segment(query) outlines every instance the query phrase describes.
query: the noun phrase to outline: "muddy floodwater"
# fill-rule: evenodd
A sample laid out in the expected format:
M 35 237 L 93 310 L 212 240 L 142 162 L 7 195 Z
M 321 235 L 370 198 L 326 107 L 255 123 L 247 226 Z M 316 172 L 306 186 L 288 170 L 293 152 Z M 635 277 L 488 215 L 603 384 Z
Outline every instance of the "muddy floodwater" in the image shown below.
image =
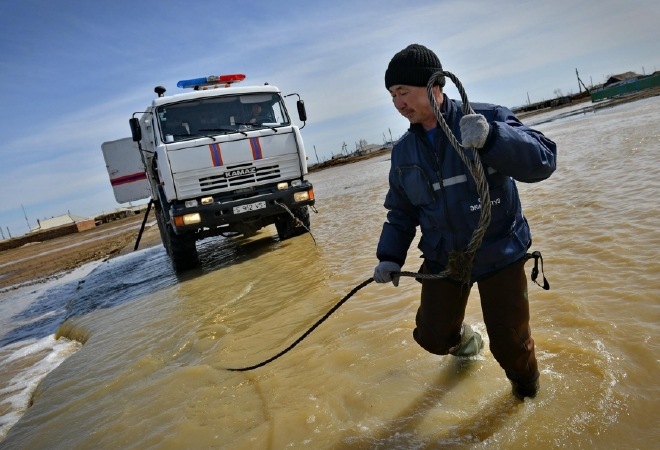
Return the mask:
M 106 261 L 90 264 L 55 282 L 5 292 L 0 299 L 0 449 L 294 449 L 559 448 L 658 449 L 659 431 L 660 233 L 657 196 L 660 191 L 660 96 L 607 109 L 568 116 L 536 126 L 559 144 L 558 170 L 549 180 L 533 185 L 519 184 L 525 212 L 533 229 L 534 249 L 543 253 L 550 292 L 530 283 L 531 324 L 541 371 L 541 391 L 535 399 L 519 402 L 512 397 L 508 381 L 486 346 L 482 355 L 465 360 L 428 354 L 411 339 L 420 286 L 412 278 L 403 278 L 399 286 L 370 284 L 358 292 L 293 350 L 261 368 L 241 373 L 224 370 L 259 363 L 286 348 L 353 288 L 373 275 L 375 249 L 385 214 L 382 204 L 387 189 L 388 155 L 311 174 L 319 213 L 312 215 L 312 233 L 279 243 L 271 226 L 250 239 L 210 239 L 199 243 L 202 268 L 178 278 L 170 269 L 162 246 L 152 247 Z M 465 319 L 484 332 L 477 290 L 473 288 Z M 417 271 L 420 261 L 415 241 L 404 270 Z

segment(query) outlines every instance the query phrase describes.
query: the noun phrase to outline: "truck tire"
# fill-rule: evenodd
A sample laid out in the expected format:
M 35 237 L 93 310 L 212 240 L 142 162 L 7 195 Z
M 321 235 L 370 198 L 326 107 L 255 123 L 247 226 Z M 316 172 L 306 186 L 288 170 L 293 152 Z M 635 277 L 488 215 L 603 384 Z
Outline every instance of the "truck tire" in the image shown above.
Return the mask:
M 297 208 L 292 208 L 291 211 L 296 218 L 295 220 L 288 212 L 280 215 L 276 218 L 275 225 L 280 241 L 282 241 L 304 233 L 310 229 L 310 217 L 309 210 L 307 206 Z
M 196 240 L 194 236 L 187 234 L 177 235 L 169 224 L 166 227 L 166 231 L 169 247 L 169 251 L 168 252 L 174 271 L 179 273 L 198 267 L 200 264 L 199 258 L 196 247 Z
M 169 255 L 169 251 L 166 243 L 167 239 L 166 235 L 164 231 L 165 229 L 166 223 L 163 218 L 162 209 L 159 202 L 155 200 L 154 205 L 155 215 L 162 243 Z
M 180 273 L 198 267 L 200 263 L 196 247 L 196 240 L 194 236 L 185 234 L 181 235 L 176 234 L 166 218 L 165 213 L 159 203 L 157 203 L 156 210 L 156 217 L 162 241 L 171 262 L 172 267 L 176 273 Z

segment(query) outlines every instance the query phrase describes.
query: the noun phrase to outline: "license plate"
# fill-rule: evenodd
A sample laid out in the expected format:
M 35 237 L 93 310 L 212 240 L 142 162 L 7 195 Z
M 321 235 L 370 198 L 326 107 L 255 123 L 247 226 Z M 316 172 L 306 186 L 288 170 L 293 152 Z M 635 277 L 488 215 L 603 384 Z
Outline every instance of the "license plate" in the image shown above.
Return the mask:
M 262 202 L 257 202 L 233 207 L 233 213 L 235 214 L 239 214 L 260 209 L 262 209 L 266 208 L 266 202 L 264 201 L 260 201 Z

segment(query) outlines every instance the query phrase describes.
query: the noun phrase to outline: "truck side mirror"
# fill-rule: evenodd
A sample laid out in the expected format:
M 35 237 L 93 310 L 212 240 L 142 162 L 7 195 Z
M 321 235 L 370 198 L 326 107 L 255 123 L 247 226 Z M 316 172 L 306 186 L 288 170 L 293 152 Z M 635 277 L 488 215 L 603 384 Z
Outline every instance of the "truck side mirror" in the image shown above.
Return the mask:
M 303 100 L 298 100 L 297 103 L 297 108 L 300 121 L 305 122 L 307 121 L 307 117 L 304 102 Z
M 134 142 L 139 142 L 142 138 L 141 127 L 140 129 L 139 119 L 135 118 L 130 118 L 129 121 L 130 129 L 131 127 L 132 138 Z

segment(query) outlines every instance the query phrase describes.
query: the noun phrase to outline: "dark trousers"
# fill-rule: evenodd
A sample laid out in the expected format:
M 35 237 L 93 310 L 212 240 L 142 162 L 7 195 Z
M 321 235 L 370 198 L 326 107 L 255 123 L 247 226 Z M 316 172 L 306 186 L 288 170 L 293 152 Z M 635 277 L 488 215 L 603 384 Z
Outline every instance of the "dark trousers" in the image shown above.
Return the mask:
M 525 259 L 510 265 L 477 283 L 480 295 L 483 316 L 490 342 L 490 351 L 511 380 L 524 383 L 538 378 L 538 371 L 534 348 L 534 341 L 531 336 L 527 282 L 524 267 Z M 459 343 L 461 336 L 461 329 L 471 285 L 463 284 L 447 279 L 422 279 L 421 299 L 416 318 L 416 328 L 413 333 L 414 338 L 421 347 L 433 354 L 446 355 L 452 347 Z

